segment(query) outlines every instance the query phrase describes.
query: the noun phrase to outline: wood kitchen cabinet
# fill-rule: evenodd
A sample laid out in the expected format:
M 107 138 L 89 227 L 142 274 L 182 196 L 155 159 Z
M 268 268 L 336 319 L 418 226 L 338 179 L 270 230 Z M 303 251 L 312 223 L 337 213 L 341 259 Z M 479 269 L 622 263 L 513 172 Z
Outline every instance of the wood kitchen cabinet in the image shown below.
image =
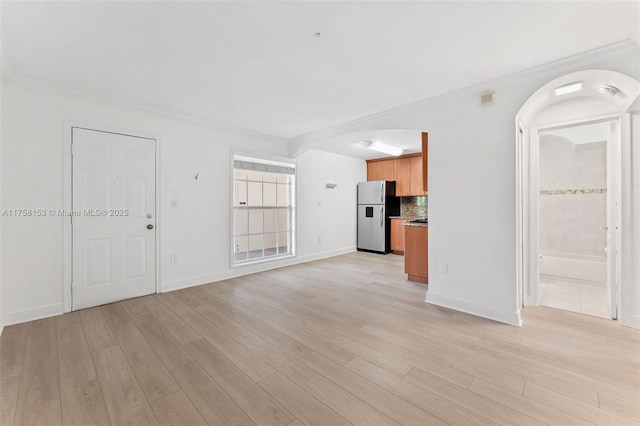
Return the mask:
M 396 159 L 396 196 L 419 196 L 426 195 L 426 193 L 423 189 L 423 173 L 422 168 L 423 160 L 421 154 L 416 154 Z
M 367 181 L 373 181 L 382 180 L 381 177 L 382 176 L 381 161 L 367 161 Z
M 425 194 L 428 194 L 428 132 L 422 132 L 422 175 L 423 173 L 422 188 L 424 192 L 425 190 Z
M 401 224 L 410 222 L 408 219 L 393 218 L 391 221 L 391 249 L 393 253 L 400 254 L 404 254 L 405 248 L 405 227 Z
M 409 158 L 409 168 L 410 172 L 409 181 L 409 191 L 410 195 L 426 195 L 426 191 L 423 187 L 423 161 L 422 156 L 417 156 Z
M 382 160 L 371 160 L 367 162 L 367 180 L 372 181 L 379 180 L 396 181 L 396 166 L 395 159 L 384 159 Z
M 408 280 L 428 284 L 428 226 L 404 226 L 405 230 L 405 253 L 404 257 L 405 265 L 405 272 L 408 276 Z
M 413 154 L 397 157 L 367 160 L 367 181 L 383 180 L 396 181 L 396 196 L 420 196 L 428 194 L 428 183 L 427 179 L 428 175 L 428 135 L 425 131 L 422 135 L 422 152 L 417 154 Z
M 407 196 L 411 195 L 411 157 L 406 157 L 402 158 L 395 159 L 396 165 L 396 196 Z

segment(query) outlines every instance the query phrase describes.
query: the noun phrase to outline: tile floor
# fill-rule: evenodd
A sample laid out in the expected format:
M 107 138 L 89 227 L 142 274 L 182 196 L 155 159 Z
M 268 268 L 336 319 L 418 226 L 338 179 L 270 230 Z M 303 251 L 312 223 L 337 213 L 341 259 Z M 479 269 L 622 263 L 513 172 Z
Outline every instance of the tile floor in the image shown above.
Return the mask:
M 605 318 L 610 318 L 607 303 L 607 287 L 579 281 L 569 282 L 546 277 L 541 277 L 540 281 L 541 301 L 541 305 L 580 313 L 593 316 Z

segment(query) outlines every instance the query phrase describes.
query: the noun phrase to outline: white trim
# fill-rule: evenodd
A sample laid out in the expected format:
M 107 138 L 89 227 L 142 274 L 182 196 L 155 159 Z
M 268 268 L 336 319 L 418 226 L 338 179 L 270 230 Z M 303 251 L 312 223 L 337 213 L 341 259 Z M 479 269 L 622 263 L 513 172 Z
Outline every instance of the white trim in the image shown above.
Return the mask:
M 540 243 L 539 220 L 540 213 L 539 200 L 539 160 L 540 140 L 539 133 L 544 127 L 540 128 L 534 127 L 529 127 L 529 151 L 527 156 L 529 160 L 528 174 L 528 184 L 529 192 L 528 203 L 529 207 L 528 218 L 528 241 L 529 245 L 528 249 L 529 259 L 528 265 L 529 299 L 530 306 L 538 307 L 541 302 L 541 292 L 539 292 L 539 249 Z
M 80 98 L 92 102 L 97 102 L 119 108 L 125 108 L 169 118 L 175 120 L 198 125 L 207 128 L 253 139 L 282 144 L 286 144 L 286 139 L 272 135 L 258 132 L 253 130 L 229 126 L 209 119 L 192 115 L 168 111 L 154 106 L 125 101 L 117 99 L 107 96 L 103 96 L 72 89 L 30 77 L 20 76 L 13 76 L 9 77 L 5 74 L 0 77 L 0 81 L 4 84 L 11 86 L 29 89 L 37 89 L 44 90 L 58 94 Z
M 255 151 L 248 151 L 232 149 L 232 157 L 245 157 L 249 161 L 255 159 L 259 163 L 261 159 L 267 162 L 281 163 L 284 165 L 290 165 L 297 168 L 297 161 L 295 158 L 291 158 L 282 156 L 274 155 L 267 153 Z
M 631 117 L 629 113 L 621 114 L 618 130 L 620 134 L 618 138 L 619 143 L 618 174 L 621 180 L 618 192 L 621 201 L 620 216 L 620 229 L 618 233 L 618 242 L 620 251 L 618 255 L 621 265 L 618 269 L 617 306 L 617 320 L 624 325 L 630 325 L 636 328 L 640 328 L 640 316 L 634 314 L 625 310 L 626 306 L 622 302 L 622 296 L 629 297 L 637 297 L 640 290 L 640 285 L 633 282 L 633 266 L 637 259 L 633 260 L 633 242 L 634 238 L 633 227 L 640 225 L 636 220 L 634 224 L 633 215 L 633 178 L 632 174 L 633 164 L 633 157 L 631 135 Z M 640 212 L 635 212 L 636 217 Z
M 295 265 L 354 252 L 358 249 L 354 246 L 302 256 L 296 257 L 292 256 L 285 259 L 248 265 L 243 268 L 235 268 L 224 272 L 208 274 L 169 282 L 162 285 L 162 292 L 168 292 L 190 287 L 211 283 L 244 276 L 266 271 Z
M 35 308 L 31 308 L 14 312 L 2 314 L 2 324 L 5 326 L 46 318 L 63 314 L 64 304 L 49 304 L 51 305 L 46 305 Z
M 160 148 L 160 138 L 153 134 L 115 127 L 96 124 L 81 123 L 73 120 L 63 120 L 63 209 L 72 211 L 72 169 L 73 165 L 72 152 L 72 128 L 78 128 L 101 132 L 111 133 L 152 140 L 155 146 L 155 201 L 156 206 L 155 229 L 156 238 L 155 243 L 156 248 L 155 261 L 156 276 L 155 281 L 155 293 L 161 292 L 161 250 L 160 246 L 161 226 L 161 215 Z M 72 263 L 73 257 L 71 216 L 63 218 L 63 313 L 71 312 L 72 306 Z
M 624 321 L 624 322 L 620 319 L 619 318 L 619 323 L 624 326 L 635 328 L 640 328 L 640 314 L 635 314 L 637 315 L 630 315 L 628 319 L 628 321 Z
M 231 250 L 229 252 L 229 269 L 242 268 L 246 268 L 264 263 L 277 263 L 286 259 L 297 257 L 297 224 L 298 216 L 297 200 L 298 196 L 297 189 L 298 188 L 297 181 L 298 173 L 297 160 L 285 157 L 255 152 L 236 150 L 231 147 L 230 172 L 229 170 L 230 182 L 230 197 L 229 242 Z M 291 165 L 295 172 L 291 184 L 291 197 L 290 201 L 291 213 L 291 253 L 241 262 L 235 262 L 235 242 L 234 238 L 235 220 L 235 161 L 236 157 L 243 157 L 248 161 L 254 160 L 258 163 L 262 160 Z
M 616 200 L 620 205 L 622 219 L 618 230 L 614 231 L 611 222 L 609 226 L 610 232 L 617 232 L 612 241 L 621 240 L 615 257 L 623 261 L 623 273 L 629 270 L 631 235 L 624 230 L 630 229 L 631 189 L 631 158 L 621 157 L 622 149 L 630 150 L 630 131 L 628 114 L 620 113 L 614 113 L 549 123 L 528 127 L 529 132 L 524 132 L 525 137 L 521 140 L 517 138 L 517 143 L 522 144 L 516 149 L 518 157 L 515 161 L 523 166 L 518 169 L 516 187 L 518 239 L 522 239 L 523 248 L 517 247 L 517 271 L 526 271 L 517 277 L 517 291 L 523 292 L 524 306 L 538 306 L 540 302 L 539 297 L 539 275 L 538 271 L 539 235 L 538 210 L 539 211 L 538 166 L 539 131 L 582 124 L 607 121 L 618 122 L 619 133 L 618 138 L 621 142 L 617 144 L 613 141 L 607 145 L 617 150 L 616 160 L 617 164 L 607 166 L 613 167 L 616 174 L 615 181 L 620 183 L 620 188 L 616 193 Z M 618 300 L 617 307 L 618 319 L 622 314 L 620 299 L 625 291 L 624 285 L 631 276 L 618 273 L 614 285 Z M 615 215 L 615 209 L 610 208 L 609 216 Z M 608 263 L 613 260 L 608 256 Z
M 508 75 L 449 92 L 430 98 L 349 121 L 305 134 L 289 139 L 289 154 L 295 157 L 312 148 L 319 142 L 344 133 L 366 129 L 368 125 L 376 123 L 392 115 L 419 111 L 430 105 L 455 96 L 485 91 L 488 87 L 492 87 L 509 83 L 516 83 L 523 80 L 547 76 L 553 77 L 568 73 L 577 69 L 615 57 L 640 51 L 640 47 L 630 39 L 621 41 L 564 58 Z
M 63 224 L 63 247 L 62 251 L 63 271 L 63 312 L 70 312 L 72 305 L 72 260 L 73 256 L 72 247 L 72 235 L 71 216 L 62 218 Z M 63 180 L 62 197 L 63 203 L 62 208 L 66 210 L 72 210 L 72 131 L 73 125 L 65 120 L 63 123 Z
M 518 310 L 512 312 L 500 310 L 481 305 L 461 299 L 453 298 L 436 294 L 431 291 L 427 291 L 425 302 L 435 305 L 452 309 L 485 318 L 519 327 L 523 325 L 520 313 Z

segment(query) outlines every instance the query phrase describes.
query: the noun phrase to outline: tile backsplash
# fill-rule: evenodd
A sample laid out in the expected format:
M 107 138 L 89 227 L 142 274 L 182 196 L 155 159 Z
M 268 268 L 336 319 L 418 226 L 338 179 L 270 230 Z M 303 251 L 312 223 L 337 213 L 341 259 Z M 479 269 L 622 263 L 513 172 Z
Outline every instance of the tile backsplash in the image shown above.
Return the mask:
M 420 218 L 428 218 L 428 196 L 412 196 L 410 197 L 401 197 L 401 214 L 403 217 Z

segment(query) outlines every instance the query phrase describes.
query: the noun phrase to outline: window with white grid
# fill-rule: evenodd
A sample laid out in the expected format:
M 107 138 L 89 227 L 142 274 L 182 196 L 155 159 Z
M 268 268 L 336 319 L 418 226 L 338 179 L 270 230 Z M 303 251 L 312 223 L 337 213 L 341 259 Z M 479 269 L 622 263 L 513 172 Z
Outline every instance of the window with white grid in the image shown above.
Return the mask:
M 234 187 L 233 218 L 233 264 L 250 263 L 256 261 L 294 255 L 295 251 L 294 243 L 295 179 L 295 162 L 274 161 L 238 155 L 234 155 L 234 169 L 233 173 Z

